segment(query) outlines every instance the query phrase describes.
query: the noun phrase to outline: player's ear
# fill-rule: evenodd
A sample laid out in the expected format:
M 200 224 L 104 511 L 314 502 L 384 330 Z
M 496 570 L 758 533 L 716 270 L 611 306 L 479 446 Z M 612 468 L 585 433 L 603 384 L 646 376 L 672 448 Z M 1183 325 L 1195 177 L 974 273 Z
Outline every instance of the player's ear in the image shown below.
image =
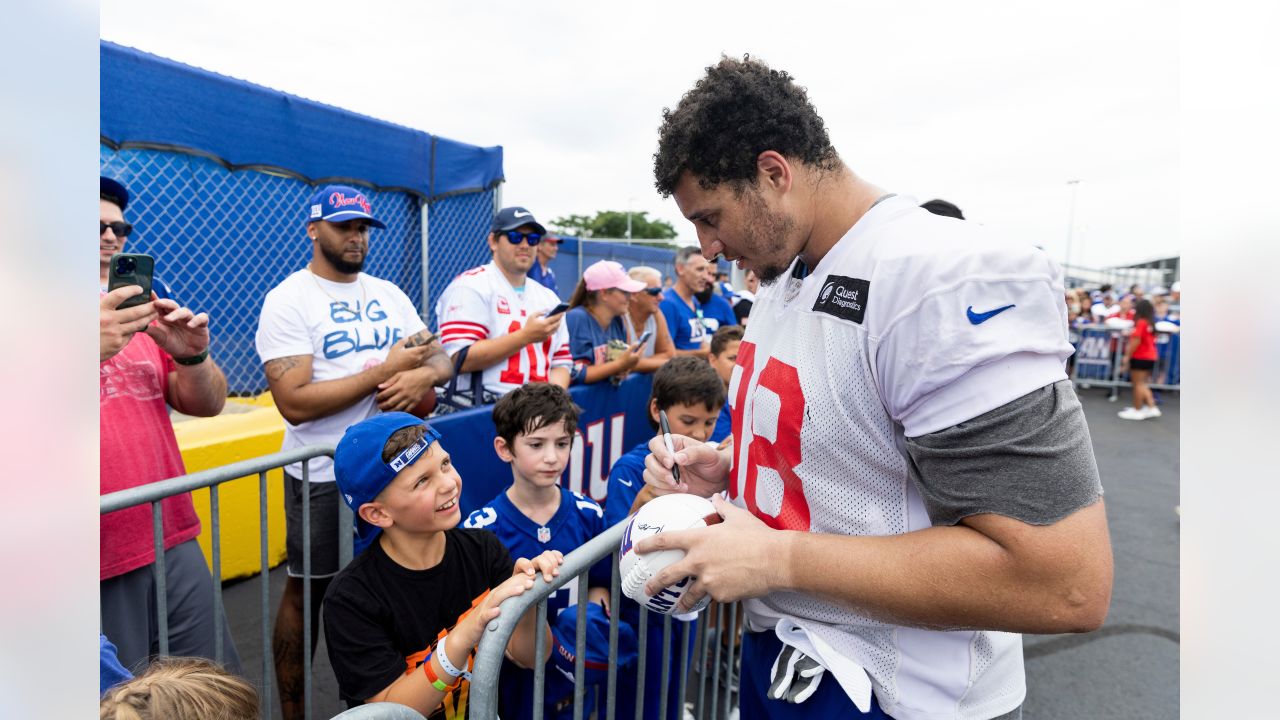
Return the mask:
M 511 463 L 514 459 L 511 449 L 506 440 L 500 436 L 494 437 L 494 450 L 503 462 Z
M 793 178 L 790 164 L 781 154 L 773 150 L 766 150 L 758 155 L 757 160 L 758 185 L 768 188 L 779 194 L 784 194 L 790 190 Z
M 657 404 L 656 398 L 651 398 L 649 409 L 649 414 L 652 421 L 655 425 L 659 422 L 659 408 Z
M 373 502 L 365 503 L 360 506 L 357 513 L 360 518 L 372 525 L 385 529 L 389 527 L 393 524 L 393 520 L 381 503 L 375 501 Z

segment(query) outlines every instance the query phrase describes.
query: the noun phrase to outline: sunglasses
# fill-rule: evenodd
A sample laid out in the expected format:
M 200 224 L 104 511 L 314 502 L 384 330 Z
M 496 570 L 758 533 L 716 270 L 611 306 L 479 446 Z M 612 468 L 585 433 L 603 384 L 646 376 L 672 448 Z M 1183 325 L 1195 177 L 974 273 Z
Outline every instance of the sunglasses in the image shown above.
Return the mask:
M 514 245 L 519 245 L 522 241 L 527 242 L 530 247 L 537 246 L 542 240 L 542 235 L 536 232 L 530 233 L 522 233 L 515 230 L 511 230 L 504 233 L 508 241 Z
M 649 295 L 654 297 L 658 296 L 662 293 L 663 289 L 660 287 L 654 287 L 652 288 L 646 288 L 642 291 Z
M 100 221 L 100 235 L 106 232 L 109 227 L 116 237 L 124 238 L 130 235 L 133 231 L 133 227 L 130 223 L 124 222 L 119 222 L 105 223 Z

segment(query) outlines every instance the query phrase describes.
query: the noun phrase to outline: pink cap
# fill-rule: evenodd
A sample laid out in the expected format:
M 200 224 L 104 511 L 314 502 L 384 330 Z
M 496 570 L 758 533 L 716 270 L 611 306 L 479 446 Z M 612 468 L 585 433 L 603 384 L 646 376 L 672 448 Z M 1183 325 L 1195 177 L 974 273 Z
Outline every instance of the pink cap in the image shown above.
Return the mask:
M 630 278 L 624 270 L 622 265 L 615 261 L 603 260 L 595 263 L 586 268 L 583 273 L 586 289 L 592 291 L 617 288 L 626 292 L 634 293 L 645 289 L 646 284 Z

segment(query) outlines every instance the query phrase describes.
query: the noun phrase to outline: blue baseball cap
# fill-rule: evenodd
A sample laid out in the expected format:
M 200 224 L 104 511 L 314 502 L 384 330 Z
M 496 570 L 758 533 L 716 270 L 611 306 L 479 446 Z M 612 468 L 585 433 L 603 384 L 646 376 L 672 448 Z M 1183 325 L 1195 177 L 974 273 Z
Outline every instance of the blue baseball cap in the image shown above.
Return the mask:
M 546 699 L 552 701 L 572 694 L 576 644 L 577 604 L 561 609 L 551 626 L 553 641 L 550 666 L 546 675 L 547 684 Z M 606 682 L 609 663 L 609 627 L 610 619 L 600 604 L 587 604 L 586 613 L 586 635 L 584 669 L 584 680 L 589 686 Z M 616 665 L 623 667 L 631 665 L 638 655 L 638 645 L 635 631 L 627 622 L 619 622 Z
M 336 223 L 357 219 L 367 220 L 374 227 L 385 228 L 384 224 L 372 216 L 370 203 L 365 194 L 361 191 L 349 186 L 337 185 L 329 185 L 322 188 L 313 195 L 308 204 L 308 224 L 320 220 Z
M 491 226 L 491 231 L 498 232 L 513 230 L 526 225 L 533 226 L 539 234 L 545 235 L 547 231 L 544 226 L 537 222 L 532 213 L 520 206 L 504 207 L 494 216 Z
M 338 488 L 343 498 L 356 515 L 354 521 L 357 537 L 366 541 L 375 536 L 380 529 L 362 520 L 358 513 L 360 506 L 375 499 L 400 471 L 409 466 L 426 453 L 430 445 L 440 439 L 441 435 L 420 418 L 404 412 L 392 412 L 377 415 L 348 427 L 336 447 L 334 458 L 334 470 Z M 399 453 L 388 462 L 383 462 L 382 454 L 388 440 L 398 430 L 417 425 L 426 426 L 426 432 L 420 440 Z
M 122 211 L 126 208 L 130 198 L 127 188 L 121 182 L 105 176 L 100 176 L 100 197 L 118 205 Z

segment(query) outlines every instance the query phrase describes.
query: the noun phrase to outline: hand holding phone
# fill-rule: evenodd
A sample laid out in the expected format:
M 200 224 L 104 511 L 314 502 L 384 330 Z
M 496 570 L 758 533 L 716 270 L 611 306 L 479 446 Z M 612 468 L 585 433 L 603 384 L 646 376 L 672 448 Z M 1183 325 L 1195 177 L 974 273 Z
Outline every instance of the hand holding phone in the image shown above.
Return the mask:
M 568 310 L 571 307 L 566 303 L 560 303 L 547 313 L 546 317 L 551 317 L 562 313 Z
M 142 292 L 123 301 L 116 309 L 126 309 L 152 302 L 152 283 L 154 267 L 154 258 L 146 254 L 118 253 L 111 257 L 109 265 L 109 275 L 107 291 L 111 292 L 122 287 L 134 285 L 142 287 Z
M 653 334 L 652 331 L 645 331 L 638 339 L 635 344 L 633 344 L 631 348 L 632 352 L 637 352 L 644 347 Z

